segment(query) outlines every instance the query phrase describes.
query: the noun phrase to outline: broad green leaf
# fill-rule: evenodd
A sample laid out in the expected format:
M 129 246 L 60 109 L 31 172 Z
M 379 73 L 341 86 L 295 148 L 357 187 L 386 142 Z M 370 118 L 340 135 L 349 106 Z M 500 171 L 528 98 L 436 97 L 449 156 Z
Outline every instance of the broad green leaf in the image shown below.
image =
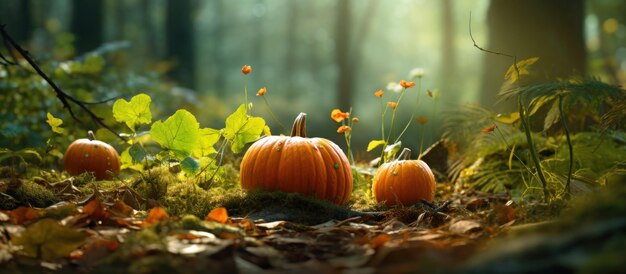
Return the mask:
M 247 143 L 255 141 L 260 137 L 265 125 L 264 119 L 257 117 L 251 117 L 246 114 L 245 106 L 242 104 L 237 110 L 226 119 L 226 126 L 223 132 L 226 139 L 232 142 L 231 149 L 233 153 L 240 153 Z
M 219 130 L 208 128 L 201 128 L 200 131 L 200 144 L 198 148 L 192 152 L 193 156 L 198 158 L 207 156 L 212 154 L 216 152 L 214 145 L 220 140 L 221 134 Z
M 135 96 L 131 98 L 130 103 L 124 99 L 119 99 L 114 103 L 113 108 L 113 115 L 116 121 L 125 123 L 134 133 L 135 131 L 135 127 L 140 124 L 148 124 L 152 121 L 152 117 L 150 109 L 151 100 L 150 96 L 142 93 Z
M 390 145 L 387 145 L 384 150 L 386 160 L 389 160 L 395 157 L 396 154 L 400 151 L 402 143 L 400 142 L 402 141 L 399 141 L 395 143 Z
M 385 141 L 383 140 L 374 140 L 370 141 L 367 147 L 367 152 L 369 152 L 376 148 L 377 147 L 385 144 Z
M 47 119 L 46 121 L 50 126 L 53 132 L 60 134 L 62 134 L 65 132 L 63 128 L 61 126 L 63 123 L 62 119 L 54 117 L 49 111 L 47 114 Z
M 516 63 L 517 65 L 517 69 L 516 71 L 515 65 L 511 65 L 505 74 L 504 79 L 506 80 L 510 80 L 512 84 L 519 80 L 519 78 L 523 75 L 527 75 L 529 74 L 528 67 L 529 67 L 533 64 L 539 60 L 539 58 L 537 57 L 533 57 L 523 60 L 522 60 Z
M 83 244 L 86 238 L 85 234 L 77 230 L 62 226 L 56 220 L 50 219 L 43 219 L 27 227 L 23 233 L 12 239 L 13 244 L 22 246 L 22 252 L 28 256 L 42 259 L 47 261 L 59 259 L 68 256 L 73 251 Z
M 143 165 L 134 161 L 133 157 L 129 154 L 130 147 L 129 147 L 121 153 L 120 157 L 121 159 L 121 169 L 130 169 L 139 171 L 143 170 Z
M 558 100 L 555 100 L 552 106 L 549 111 L 548 111 L 544 120 L 544 126 L 543 130 L 545 131 L 552 127 L 555 123 L 557 123 L 560 117 L 560 113 L 559 109 Z
M 134 163 L 138 163 L 142 161 L 143 161 L 147 154 L 144 148 L 138 143 L 134 143 L 129 149 L 128 151 L 130 156 L 132 157 Z
M 513 113 L 503 114 L 499 114 L 493 119 L 495 120 L 502 123 L 508 124 L 512 124 L 519 120 L 520 117 L 519 112 L 511 112 Z
M 181 168 L 188 176 L 192 176 L 197 174 L 200 170 L 200 165 L 197 160 L 191 157 L 187 157 L 181 161 L 180 164 Z
M 158 121 L 153 124 L 150 131 L 151 138 L 158 143 L 164 148 L 168 149 L 174 152 L 177 159 L 183 159 L 200 146 L 200 131 L 199 124 L 193 114 L 183 109 L 181 109 L 164 121 Z

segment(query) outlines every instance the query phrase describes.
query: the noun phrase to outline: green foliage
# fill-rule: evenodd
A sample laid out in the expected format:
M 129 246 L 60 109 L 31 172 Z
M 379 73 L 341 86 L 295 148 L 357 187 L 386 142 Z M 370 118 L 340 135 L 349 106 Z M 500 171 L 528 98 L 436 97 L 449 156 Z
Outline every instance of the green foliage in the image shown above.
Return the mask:
M 180 164 L 182 171 L 186 173 L 187 175 L 191 176 L 195 175 L 200 171 L 201 167 L 197 160 L 193 158 L 188 156 L 181 161 Z
M 22 253 L 28 256 L 37 258 L 49 261 L 59 259 L 67 256 L 73 251 L 84 243 L 86 237 L 84 233 L 80 231 L 60 225 L 56 220 L 50 219 L 43 219 L 29 226 L 18 236 L 12 239 L 12 243 L 22 247 Z
M 47 119 L 46 121 L 51 128 L 52 131 L 59 134 L 64 134 L 65 132 L 65 128 L 64 130 L 61 126 L 63 123 L 62 119 L 57 118 L 53 116 L 49 111 L 47 114 Z
M 148 124 L 152 122 L 152 114 L 150 110 L 151 98 L 147 95 L 142 93 L 135 96 L 131 98 L 130 102 L 123 99 L 119 99 L 114 103 L 112 111 L 114 117 L 116 121 L 125 123 L 134 133 L 137 125 L 144 124 Z
M 152 139 L 161 145 L 165 149 L 173 151 L 176 158 L 180 160 L 188 156 L 199 146 L 200 132 L 199 124 L 193 114 L 185 110 L 181 109 L 165 120 L 165 122 L 158 121 L 153 124 L 150 130 L 150 135 Z
M 246 112 L 245 106 L 242 104 L 234 113 L 227 117 L 223 134 L 226 139 L 232 142 L 231 149 L 233 153 L 238 153 L 242 152 L 245 145 L 257 140 L 261 136 L 266 122 L 261 117 L 250 117 Z

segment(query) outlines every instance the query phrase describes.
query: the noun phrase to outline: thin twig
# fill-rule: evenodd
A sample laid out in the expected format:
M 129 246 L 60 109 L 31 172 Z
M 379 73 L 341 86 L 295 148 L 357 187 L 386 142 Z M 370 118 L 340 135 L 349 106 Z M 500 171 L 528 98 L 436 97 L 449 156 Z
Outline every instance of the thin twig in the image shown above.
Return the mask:
M 103 118 L 99 117 L 86 106 L 87 103 L 77 99 L 74 97 L 66 93 L 46 74 L 40 68 L 30 55 L 28 51 L 24 49 L 16 42 L 13 39 L 6 30 L 6 25 L 0 25 L 0 32 L 4 41 L 9 43 L 11 47 L 18 51 L 31 66 L 52 88 L 63 105 L 68 111 L 73 119 L 81 123 L 83 122 L 77 117 L 72 108 L 70 102 L 76 104 L 81 109 L 85 111 L 95 123 L 108 130 L 122 140 L 127 140 L 117 132 L 103 122 Z
M 536 149 L 533 140 L 529 121 L 529 117 L 526 117 L 523 101 L 521 92 L 518 96 L 518 110 L 520 117 L 521 122 L 526 136 L 527 142 L 529 146 L 532 159 L 539 178 L 542 185 L 544 197 L 544 202 L 547 202 L 548 197 L 547 182 L 544 175 L 538 158 Z M 512 58 L 513 60 L 513 65 L 518 79 L 520 79 L 520 73 L 519 68 L 517 65 L 517 58 L 515 55 L 511 55 L 500 52 L 497 52 L 485 49 L 481 47 L 476 43 L 472 33 L 471 22 L 471 13 L 470 11 L 469 24 L 469 34 L 474 46 L 481 51 L 496 55 Z

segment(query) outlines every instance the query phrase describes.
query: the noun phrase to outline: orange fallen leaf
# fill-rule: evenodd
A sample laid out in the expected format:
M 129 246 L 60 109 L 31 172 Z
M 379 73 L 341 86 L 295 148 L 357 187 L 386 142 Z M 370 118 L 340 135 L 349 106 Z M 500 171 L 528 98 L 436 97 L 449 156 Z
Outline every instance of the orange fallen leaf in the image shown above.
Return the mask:
M 214 209 L 206 216 L 205 220 L 210 221 L 210 220 L 215 221 L 221 223 L 226 223 L 228 219 L 228 214 L 226 208 L 222 207 L 219 207 Z
M 482 129 L 481 132 L 487 134 L 485 133 L 489 133 L 495 130 L 498 127 L 495 125 L 491 125 L 493 126 L 489 126 Z
M 11 219 L 12 224 L 20 225 L 26 222 L 34 220 L 38 218 L 39 218 L 39 212 L 36 210 L 32 208 L 28 207 L 20 207 L 18 208 L 13 210 L 9 212 L 7 212 L 7 214 Z
M 379 234 L 379 235 L 370 240 L 370 242 L 369 243 L 372 248 L 377 249 L 385 245 L 391 238 L 386 234 Z
M 150 211 L 145 221 L 146 224 L 151 225 L 156 223 L 160 221 L 168 220 L 169 218 L 168 214 L 166 212 L 163 208 L 159 207 L 155 207 L 150 210 Z

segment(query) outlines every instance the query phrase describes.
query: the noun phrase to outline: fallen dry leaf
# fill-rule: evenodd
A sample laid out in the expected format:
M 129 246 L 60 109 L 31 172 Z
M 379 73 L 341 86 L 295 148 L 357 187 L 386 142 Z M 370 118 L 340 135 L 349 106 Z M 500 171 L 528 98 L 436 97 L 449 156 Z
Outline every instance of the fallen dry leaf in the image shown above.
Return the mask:
M 168 220 L 169 216 L 163 208 L 159 207 L 155 207 L 150 210 L 150 211 L 144 222 L 147 226 L 152 225 L 160 221 Z
M 228 214 L 226 208 L 222 207 L 219 207 L 214 209 L 206 216 L 205 220 L 210 221 L 210 220 L 215 221 L 221 223 L 226 223 L 228 220 Z
M 464 234 L 478 229 L 482 227 L 481 226 L 478 222 L 470 220 L 460 220 L 450 225 L 449 230 L 450 232 Z

